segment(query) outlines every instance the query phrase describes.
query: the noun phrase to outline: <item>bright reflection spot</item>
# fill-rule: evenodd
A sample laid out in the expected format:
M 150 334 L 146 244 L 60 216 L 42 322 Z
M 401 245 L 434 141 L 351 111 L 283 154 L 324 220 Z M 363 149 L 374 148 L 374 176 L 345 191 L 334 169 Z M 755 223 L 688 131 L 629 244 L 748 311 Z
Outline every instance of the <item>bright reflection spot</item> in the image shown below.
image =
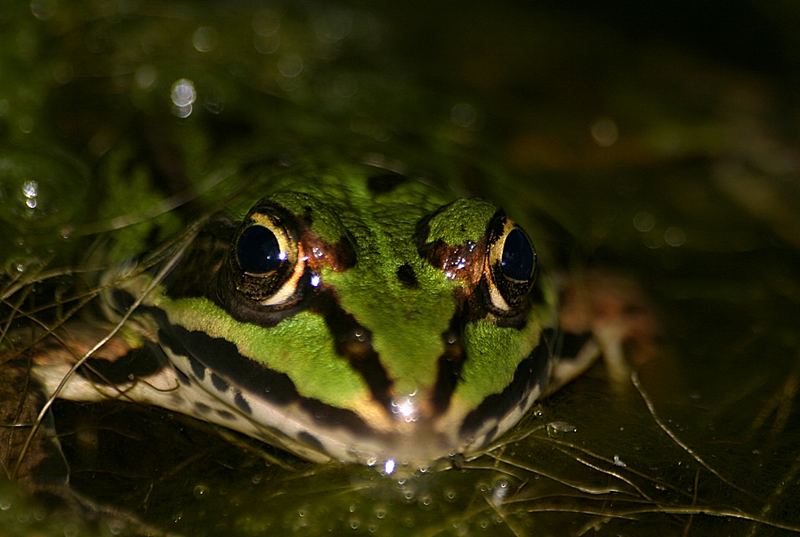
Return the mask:
M 173 113 L 180 118 L 187 118 L 192 112 L 192 106 L 197 97 L 194 84 L 191 80 L 185 79 L 178 79 L 172 86 L 170 97 L 174 106 Z
M 390 475 L 395 471 L 396 467 L 396 463 L 394 459 L 387 459 L 384 464 L 384 468 L 383 469 L 385 474 Z
M 213 27 L 204 26 L 197 28 L 192 37 L 192 43 L 195 50 L 202 53 L 209 52 L 215 48 L 217 44 L 217 31 Z
M 278 259 L 283 262 L 284 260 L 285 262 L 288 258 L 288 253 L 284 251 L 280 251 L 278 255 Z
M 38 185 L 37 181 L 33 180 L 28 180 L 23 183 L 22 190 L 23 194 L 26 198 L 30 198 L 38 196 Z
M 365 330 L 361 328 L 357 328 L 355 329 L 354 329 L 352 334 L 356 341 L 360 342 L 361 343 L 365 342 L 367 339 L 367 334 Z
M 619 467 L 627 467 L 627 464 L 623 461 L 621 460 L 619 456 L 615 454 L 613 457 L 613 464 Z
M 591 135 L 597 145 L 601 147 L 609 147 L 617 142 L 619 134 L 617 125 L 611 118 L 600 118 L 592 124 L 590 129 Z
M 25 204 L 28 208 L 33 209 L 37 207 L 38 203 L 38 190 L 39 186 L 37 181 L 33 180 L 28 180 L 23 183 L 21 188 L 23 196 L 25 197 Z
M 509 482 L 504 479 L 500 479 L 492 490 L 492 502 L 496 505 L 500 505 L 508 494 L 510 490 Z
M 411 396 L 407 396 L 397 400 L 393 400 L 391 404 L 393 413 L 400 416 L 407 423 L 413 422 L 417 420 L 418 412 L 417 406 L 414 400 L 413 393 Z
M 310 279 L 310 285 L 313 287 L 317 287 L 321 284 L 321 279 L 319 275 L 317 274 L 312 274 L 311 278 Z

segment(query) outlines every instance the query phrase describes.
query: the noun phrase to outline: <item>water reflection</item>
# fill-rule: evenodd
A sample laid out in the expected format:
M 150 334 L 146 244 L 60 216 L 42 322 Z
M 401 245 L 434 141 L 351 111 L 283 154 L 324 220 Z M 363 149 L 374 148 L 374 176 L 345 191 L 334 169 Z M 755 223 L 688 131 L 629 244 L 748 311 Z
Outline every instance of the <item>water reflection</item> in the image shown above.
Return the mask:
M 183 78 L 173 83 L 170 96 L 173 104 L 173 113 L 180 118 L 186 118 L 191 115 L 193 108 L 193 104 L 197 97 L 194 84 L 191 80 Z

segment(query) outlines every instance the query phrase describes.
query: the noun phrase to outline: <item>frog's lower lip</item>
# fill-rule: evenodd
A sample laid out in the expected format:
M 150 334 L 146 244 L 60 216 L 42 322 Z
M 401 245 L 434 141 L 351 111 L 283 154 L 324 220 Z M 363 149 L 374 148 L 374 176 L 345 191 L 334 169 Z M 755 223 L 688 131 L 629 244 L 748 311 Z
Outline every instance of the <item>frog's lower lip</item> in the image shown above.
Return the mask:
M 371 464 L 390 459 L 401 465 L 426 464 L 453 454 L 483 448 L 520 418 L 540 395 L 548 376 L 549 359 L 544 344 L 521 364 L 516 379 L 506 390 L 475 408 L 455 400 L 444 413 L 431 413 L 428 407 L 429 394 L 423 391 L 393 397 L 390 416 L 378 409 L 366 419 L 364 413 L 331 406 L 300 395 L 289 378 L 240 356 L 233 343 L 201 333 L 193 334 L 194 338 L 201 338 L 205 362 L 212 358 L 213 363 L 202 363 L 179 342 L 191 336 L 188 332 L 181 337 L 161 335 L 162 346 L 185 388 L 185 398 L 190 400 L 194 389 L 198 396 L 192 414 L 202 414 L 208 420 L 269 442 L 281 444 L 312 459 L 328 456 L 333 459 Z M 209 395 L 219 403 L 214 407 L 208 406 Z

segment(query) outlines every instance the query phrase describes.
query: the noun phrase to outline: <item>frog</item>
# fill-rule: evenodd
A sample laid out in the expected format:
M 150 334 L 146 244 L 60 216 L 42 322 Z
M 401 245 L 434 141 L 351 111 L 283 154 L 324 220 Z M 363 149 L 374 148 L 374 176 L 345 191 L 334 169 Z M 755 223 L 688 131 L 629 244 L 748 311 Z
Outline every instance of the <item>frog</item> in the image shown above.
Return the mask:
M 154 253 L 105 272 L 102 283 L 102 322 L 71 321 L 33 349 L 31 374 L 45 397 L 94 402 L 113 399 L 163 408 L 241 433 L 315 463 L 337 461 L 375 466 L 390 473 L 395 468 L 423 469 L 485 450 L 529 413 L 531 407 L 587 370 L 601 356 L 604 345 L 584 323 L 563 323 L 558 279 L 549 274 L 531 235 L 504 210 L 486 199 L 449 195 L 423 179 L 371 164 L 302 168 L 254 179 L 260 198 L 226 204 L 224 210 L 190 224 L 180 238 Z

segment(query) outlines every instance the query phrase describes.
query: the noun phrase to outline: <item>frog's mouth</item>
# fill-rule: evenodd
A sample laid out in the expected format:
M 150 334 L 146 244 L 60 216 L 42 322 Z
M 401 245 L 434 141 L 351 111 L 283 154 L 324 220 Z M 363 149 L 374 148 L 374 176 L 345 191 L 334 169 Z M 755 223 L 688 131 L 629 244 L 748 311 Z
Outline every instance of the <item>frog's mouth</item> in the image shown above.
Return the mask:
M 545 338 L 517 368 L 512 382 L 501 392 L 488 397 L 476 407 L 470 409 L 457 402 L 432 415 L 420 414 L 420 406 L 430 406 L 430 396 L 422 403 L 416 396 L 391 393 L 391 383 L 386 391 L 390 418 L 333 406 L 302 395 L 288 376 L 241 355 L 235 344 L 225 339 L 171 324 L 162 310 L 151 308 L 160 325 L 159 336 L 163 350 L 174 365 L 186 398 L 197 394 L 191 414 L 281 446 L 312 460 L 321 460 L 320 455 L 340 460 L 373 464 L 390 458 L 400 464 L 424 464 L 463 451 L 484 447 L 518 420 L 543 391 L 550 373 L 550 354 Z M 464 353 L 457 344 L 452 352 Z
M 518 364 L 508 385 L 478 402 L 468 403 L 457 395 L 462 369 L 469 358 L 463 338 L 465 327 L 476 314 L 470 307 L 470 296 L 455 296 L 457 305 L 446 330 L 440 335 L 443 345 L 436 364 L 436 375 L 430 385 L 413 394 L 399 393 L 372 343 L 372 333 L 339 304 L 335 290 L 323 284 L 303 304 L 303 309 L 316 314 L 326 325 L 337 354 L 364 380 L 370 401 L 350 407 L 340 407 L 303 394 L 289 375 L 241 353 L 235 342 L 199 329 L 192 329 L 172 322 L 166 311 L 153 304 L 140 305 L 139 310 L 154 321 L 158 334 L 157 339 L 181 386 L 180 396 L 189 399 L 180 406 L 159 404 L 285 447 L 307 458 L 318 460 L 308 450 L 326 454 L 336 459 L 366 462 L 388 453 L 398 459 L 428 461 L 456 452 L 483 447 L 515 423 L 545 389 L 551 368 L 551 332 L 543 331 L 537 346 Z M 281 311 L 283 318 L 294 316 L 298 310 Z M 281 320 L 271 317 L 269 325 L 277 325 Z M 241 321 L 263 324 L 264 319 Z M 123 303 L 130 297 L 116 297 Z

